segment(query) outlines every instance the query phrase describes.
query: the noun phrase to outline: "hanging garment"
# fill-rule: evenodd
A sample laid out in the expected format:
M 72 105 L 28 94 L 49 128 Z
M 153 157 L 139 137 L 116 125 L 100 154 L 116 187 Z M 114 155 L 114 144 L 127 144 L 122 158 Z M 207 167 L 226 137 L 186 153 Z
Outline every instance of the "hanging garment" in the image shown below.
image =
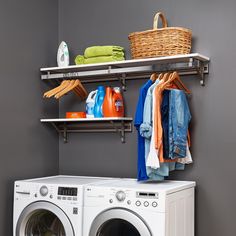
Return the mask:
M 170 94 L 171 90 L 164 90 L 163 94 L 163 98 L 161 108 L 162 125 L 163 131 L 163 155 L 165 159 L 169 159 L 169 115 L 170 111 L 169 106 L 169 102 Z M 192 157 L 189 148 L 188 141 L 187 144 L 186 157 L 184 158 L 178 158 L 177 161 L 179 163 L 185 164 L 189 164 L 193 162 L 192 159 Z
M 147 174 L 149 178 L 149 180 L 160 180 L 158 181 L 164 180 L 164 178 L 169 176 L 169 172 L 175 170 L 183 170 L 184 166 L 185 165 L 180 165 L 173 162 L 174 163 L 159 163 L 158 155 L 157 155 L 154 144 L 154 139 L 153 139 L 151 144 L 151 136 L 154 138 L 155 137 L 151 134 L 153 130 L 152 125 L 153 113 L 152 113 L 154 105 L 152 104 L 154 100 L 151 98 L 153 98 L 152 94 L 154 89 L 158 85 L 159 81 L 156 81 L 148 90 L 144 105 L 143 122 L 143 123 L 140 127 L 140 135 L 144 137 L 145 139 L 145 150 L 146 168 Z M 152 151 L 150 153 L 150 143 L 152 147 Z M 149 155 L 149 159 L 148 161 L 148 157 Z M 169 113 L 169 108 L 168 111 Z
M 156 80 L 155 82 L 148 90 L 144 105 L 143 118 L 143 122 L 140 127 L 140 134 L 145 140 L 145 163 L 146 163 L 148 155 L 150 151 L 150 145 L 152 133 L 152 112 L 153 108 L 152 103 L 153 101 L 152 96 L 154 88 L 156 87 L 160 80 Z M 160 169 L 157 170 L 150 167 L 146 165 L 146 171 L 148 176 L 150 180 L 164 180 L 164 176 L 168 175 L 166 174 L 168 173 L 169 175 L 169 169 L 166 168 L 166 166 L 160 166 Z M 158 158 L 156 154 L 154 154 L 157 159 L 158 161 Z
M 153 80 L 148 80 L 142 87 L 140 90 L 139 97 L 136 110 L 135 119 L 134 124 L 137 130 L 138 134 L 138 172 L 137 177 L 138 181 L 147 180 L 148 178 L 146 171 L 145 158 L 145 144 L 144 139 L 140 134 L 140 126 L 143 122 L 143 112 L 144 104 L 148 89 L 150 88 L 153 82 L 151 81 Z
M 153 169 L 157 169 L 161 166 L 160 165 L 159 159 L 158 152 L 155 147 L 154 132 L 155 128 L 155 124 L 154 115 L 156 106 L 155 99 L 155 92 L 158 88 L 158 85 L 154 88 L 153 93 L 152 105 L 153 109 L 152 115 L 153 125 L 152 134 L 150 144 L 150 149 L 149 153 L 147 157 L 146 164 L 146 166 L 151 168 Z M 161 81 L 158 83 L 160 84 L 163 82 Z
M 167 162 L 175 162 L 175 160 L 165 160 L 163 157 L 163 133 L 161 116 L 161 112 L 162 96 L 162 92 L 164 91 L 165 87 L 165 83 L 161 81 L 160 82 L 156 88 L 155 89 L 153 94 L 153 98 L 155 106 L 155 109 L 153 109 L 153 128 L 154 126 L 153 135 L 154 143 L 156 151 L 158 154 L 158 156 L 160 163 Z
M 178 158 L 177 162 L 183 164 L 189 164 L 193 163 L 192 157 L 189 147 L 188 143 L 186 144 L 187 146 L 186 153 L 186 157 L 184 158 Z
M 163 93 L 163 98 L 161 106 L 161 116 L 163 132 L 163 156 L 165 159 L 169 159 L 169 96 L 170 90 L 164 90 Z
M 153 100 L 153 92 L 154 88 L 158 85 L 159 81 L 160 80 L 156 80 L 156 82 L 148 89 L 144 105 L 143 114 L 143 122 L 140 126 L 140 135 L 145 138 L 145 161 L 150 151 L 150 145 L 152 133 L 153 123 L 152 125 L 153 120 L 152 122 Z
M 181 90 L 178 90 L 174 89 L 170 91 L 169 100 L 170 103 L 169 108 L 170 106 L 169 113 L 169 132 L 168 136 L 169 140 L 169 153 L 168 158 L 172 159 L 179 158 L 185 158 L 187 154 L 187 144 L 188 126 L 191 119 L 191 116 L 187 100 L 185 93 Z

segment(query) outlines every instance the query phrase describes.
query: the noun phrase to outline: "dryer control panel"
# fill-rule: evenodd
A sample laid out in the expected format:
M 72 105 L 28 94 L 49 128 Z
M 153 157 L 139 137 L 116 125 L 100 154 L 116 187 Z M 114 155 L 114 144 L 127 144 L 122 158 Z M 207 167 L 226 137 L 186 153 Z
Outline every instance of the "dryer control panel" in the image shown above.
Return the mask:
M 158 192 L 152 191 L 138 191 L 133 189 L 121 188 L 106 188 L 98 187 L 92 186 L 94 187 L 86 187 L 85 190 L 85 199 L 84 197 L 85 206 L 91 206 L 106 205 L 109 207 L 122 207 L 134 209 L 147 210 L 161 212 L 165 212 L 165 195 Z

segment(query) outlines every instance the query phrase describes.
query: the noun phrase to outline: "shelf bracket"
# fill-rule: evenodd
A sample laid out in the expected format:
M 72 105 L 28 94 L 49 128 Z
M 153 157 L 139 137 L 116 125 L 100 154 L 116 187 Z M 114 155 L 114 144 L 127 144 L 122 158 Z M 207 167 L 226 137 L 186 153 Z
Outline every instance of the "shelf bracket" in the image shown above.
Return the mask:
M 126 85 L 126 75 L 124 72 L 121 76 L 120 78 L 119 76 L 119 80 L 121 84 L 123 92 L 124 90 L 125 92 L 127 88 Z
M 121 140 L 122 143 L 125 143 L 125 125 L 123 120 L 121 123 L 121 126 L 122 124 L 120 132 Z
M 63 128 L 63 135 L 64 143 L 67 143 L 68 142 L 67 131 L 67 125 L 68 124 L 64 123 Z
M 121 128 L 120 129 L 118 128 L 117 127 L 113 121 L 110 121 L 110 122 L 113 126 L 116 131 L 116 132 L 120 134 L 120 138 L 122 143 L 125 143 L 125 122 L 123 121 L 121 121 Z
M 197 74 L 199 75 L 200 79 L 200 84 L 201 86 L 205 86 L 205 74 L 208 74 L 209 72 L 209 64 L 205 64 L 204 62 L 198 61 Z

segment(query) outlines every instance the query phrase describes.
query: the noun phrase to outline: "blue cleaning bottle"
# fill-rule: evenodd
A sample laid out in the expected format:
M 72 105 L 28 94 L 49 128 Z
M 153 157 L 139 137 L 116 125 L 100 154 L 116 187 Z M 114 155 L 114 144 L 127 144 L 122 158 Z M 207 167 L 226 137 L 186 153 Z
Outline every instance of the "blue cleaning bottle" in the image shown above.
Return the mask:
M 94 117 L 97 118 L 102 118 L 103 116 L 102 107 L 105 95 L 105 90 L 104 86 L 98 86 L 97 90 L 96 99 L 95 97 L 94 113 Z

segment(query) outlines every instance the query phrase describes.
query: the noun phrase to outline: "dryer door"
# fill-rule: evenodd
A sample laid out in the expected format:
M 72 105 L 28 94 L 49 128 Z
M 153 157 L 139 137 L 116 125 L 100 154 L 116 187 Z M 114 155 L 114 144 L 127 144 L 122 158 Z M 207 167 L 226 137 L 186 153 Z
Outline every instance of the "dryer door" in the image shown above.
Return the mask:
M 53 204 L 48 202 L 38 202 L 28 205 L 21 214 L 17 223 L 16 232 L 16 236 L 74 236 L 74 231 L 69 219 L 66 215 L 60 208 Z
M 101 213 L 95 219 L 90 230 L 89 236 L 152 236 L 152 235 L 148 227 L 142 218 L 137 215 L 133 212 L 126 209 L 118 208 L 114 208 Z

